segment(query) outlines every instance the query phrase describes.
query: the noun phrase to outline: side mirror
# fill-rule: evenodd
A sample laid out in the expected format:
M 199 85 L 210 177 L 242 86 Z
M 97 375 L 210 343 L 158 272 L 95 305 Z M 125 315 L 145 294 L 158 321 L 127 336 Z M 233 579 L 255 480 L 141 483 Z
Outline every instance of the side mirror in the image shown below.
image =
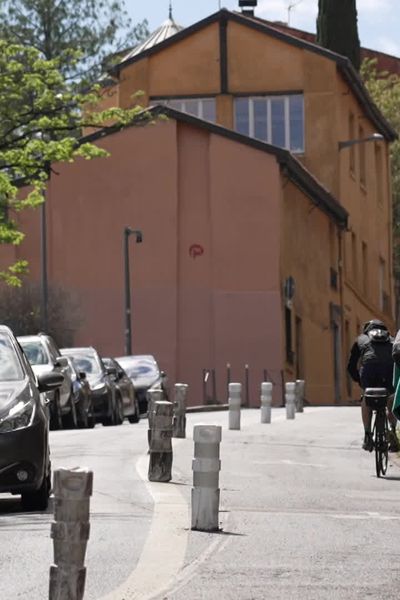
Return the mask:
M 54 363 L 54 366 L 60 368 L 66 368 L 69 366 L 68 359 L 64 356 L 59 356 Z
M 62 385 L 64 381 L 64 376 L 60 373 L 53 372 L 47 373 L 38 376 L 38 389 L 40 393 L 45 392 L 53 391 L 57 389 Z
M 79 371 L 79 375 L 80 379 L 85 380 L 87 377 L 86 372 L 82 371 Z
M 107 367 L 106 369 L 106 373 L 110 376 L 117 378 L 117 369 L 114 367 Z
M 165 372 L 163 371 L 160 372 L 160 377 L 161 379 L 165 379 L 167 376 Z

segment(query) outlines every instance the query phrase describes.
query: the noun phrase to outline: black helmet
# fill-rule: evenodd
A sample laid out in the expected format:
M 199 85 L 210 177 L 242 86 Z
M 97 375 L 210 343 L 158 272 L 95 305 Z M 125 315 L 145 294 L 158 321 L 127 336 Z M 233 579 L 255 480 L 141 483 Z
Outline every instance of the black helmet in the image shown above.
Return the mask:
M 363 333 L 365 334 L 369 332 L 370 330 L 375 329 L 380 329 L 387 330 L 387 328 L 385 324 L 380 320 L 374 319 L 371 320 L 366 322 L 363 327 Z

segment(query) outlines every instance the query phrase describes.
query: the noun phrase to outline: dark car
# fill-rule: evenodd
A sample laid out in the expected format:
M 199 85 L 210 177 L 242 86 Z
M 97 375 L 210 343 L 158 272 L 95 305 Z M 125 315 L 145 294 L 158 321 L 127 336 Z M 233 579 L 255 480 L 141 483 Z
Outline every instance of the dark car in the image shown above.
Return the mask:
M 92 394 L 90 386 L 87 380 L 86 373 L 79 370 L 76 366 L 72 357 L 66 356 L 65 358 L 68 360 L 69 372 L 72 384 L 72 394 L 74 402 L 75 410 L 77 417 L 78 426 L 82 428 L 93 428 L 95 424 L 92 405 Z
M 64 380 L 60 388 L 48 394 L 50 402 L 50 429 L 61 429 L 63 426 L 77 428 L 77 417 L 72 395 L 72 384 L 69 372 L 68 362 L 65 358 L 61 356 L 60 351 L 53 338 L 46 334 L 40 333 L 36 335 L 22 336 L 17 338 L 23 350 L 29 361 L 36 376 L 50 372 L 60 373 L 64 376 Z
M 131 355 L 129 356 L 117 357 L 116 360 L 125 371 L 132 381 L 135 389 L 135 393 L 139 404 L 140 413 L 147 413 L 147 391 L 150 389 L 162 389 L 167 398 L 166 380 L 166 376 L 164 372 L 160 370 L 156 360 L 153 355 Z
M 107 368 L 115 368 L 116 372 L 115 378 L 115 382 L 118 392 L 117 392 L 122 402 L 123 412 L 123 418 L 127 417 L 130 423 L 137 423 L 140 419 L 140 415 L 138 402 L 135 394 L 135 390 L 132 381 L 118 362 L 112 358 L 106 358 L 102 357 L 103 362 Z
M 82 347 L 78 348 L 64 348 L 60 350 L 62 354 L 73 358 L 75 365 L 79 371 L 86 373 L 87 380 L 91 389 L 92 405 L 93 415 L 96 422 L 101 422 L 104 426 L 122 424 L 122 410 L 121 401 L 117 399 L 116 386 L 113 377 L 115 374 L 115 369 L 107 369 L 103 363 L 96 349 L 92 347 Z
M 49 372 L 36 376 L 16 339 L 8 327 L 0 325 L 0 493 L 21 494 L 22 504 L 25 510 L 45 510 L 48 505 L 48 500 L 51 488 L 51 468 L 48 437 L 48 419 L 46 406 L 47 398 L 43 393 L 56 390 L 64 381 L 61 373 Z

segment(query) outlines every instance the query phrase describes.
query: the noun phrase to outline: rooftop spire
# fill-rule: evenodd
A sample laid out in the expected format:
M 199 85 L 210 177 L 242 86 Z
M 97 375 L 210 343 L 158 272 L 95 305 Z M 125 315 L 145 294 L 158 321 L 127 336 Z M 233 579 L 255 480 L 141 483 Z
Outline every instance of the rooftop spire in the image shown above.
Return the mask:
M 172 0 L 170 0 L 169 5 L 169 19 L 172 20 L 173 20 L 172 9 Z

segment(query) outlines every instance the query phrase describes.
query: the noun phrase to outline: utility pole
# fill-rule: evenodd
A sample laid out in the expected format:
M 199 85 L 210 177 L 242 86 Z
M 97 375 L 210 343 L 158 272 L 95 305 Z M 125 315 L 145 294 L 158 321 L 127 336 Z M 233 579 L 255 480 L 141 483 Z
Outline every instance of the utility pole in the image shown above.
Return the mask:
M 134 230 L 129 227 L 124 227 L 124 264 L 125 296 L 125 355 L 132 355 L 132 334 L 131 301 L 130 278 L 129 244 L 129 236 L 134 233 L 136 243 L 142 243 L 143 238 L 141 230 Z

